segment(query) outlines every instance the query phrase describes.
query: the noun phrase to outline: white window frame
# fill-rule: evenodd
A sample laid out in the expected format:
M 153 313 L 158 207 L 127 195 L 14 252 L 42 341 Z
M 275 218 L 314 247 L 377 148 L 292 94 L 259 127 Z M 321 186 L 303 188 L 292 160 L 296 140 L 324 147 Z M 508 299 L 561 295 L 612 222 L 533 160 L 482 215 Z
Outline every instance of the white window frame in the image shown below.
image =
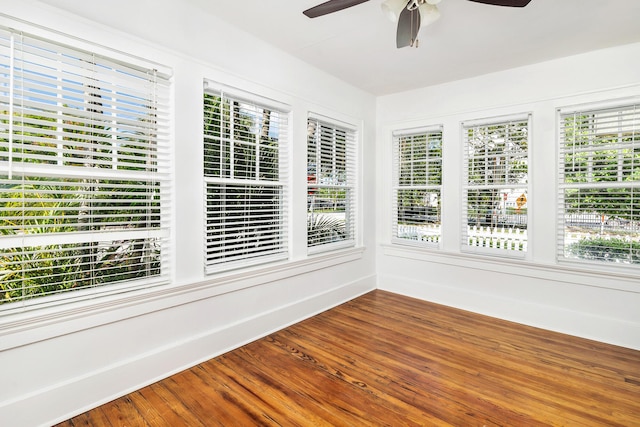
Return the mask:
M 557 190 L 557 247 L 556 258 L 559 263 L 582 265 L 590 268 L 640 270 L 640 256 L 632 245 L 640 245 L 640 209 L 636 209 L 640 200 L 640 97 L 612 100 L 557 108 L 558 171 Z M 627 191 L 630 198 L 614 198 L 617 207 L 599 204 L 597 196 L 602 191 L 610 199 L 610 193 Z M 606 245 L 615 239 L 624 245 L 629 244 L 627 250 L 617 244 Z M 611 169 L 611 154 L 615 155 L 615 168 Z M 624 260 L 634 252 L 634 261 Z M 614 179 L 610 176 L 613 169 L 615 174 Z M 571 159 L 571 164 L 567 164 L 566 158 Z M 623 211 L 620 215 L 614 208 Z
M 508 204 L 517 204 L 518 208 L 526 207 L 529 211 L 531 204 L 529 186 L 530 169 L 529 164 L 532 136 L 532 115 L 528 113 L 517 114 L 465 121 L 461 123 L 461 131 L 464 152 L 463 159 L 461 245 L 461 250 L 465 252 L 515 258 L 527 258 L 527 248 L 528 244 L 527 235 L 530 231 L 530 215 L 527 214 L 524 232 L 519 228 L 523 222 L 520 213 L 515 217 L 508 213 L 514 208 Z M 487 178 L 485 183 L 469 183 L 470 148 L 469 131 L 473 129 L 479 130 L 499 126 L 508 126 L 519 123 L 527 123 L 527 151 L 525 161 L 527 165 L 527 174 L 526 183 L 515 183 L 503 182 L 493 183 Z M 504 195 L 500 201 L 497 196 L 492 202 L 492 207 L 489 212 L 477 213 L 476 218 L 491 218 L 478 224 L 470 224 L 469 211 L 469 191 L 489 191 L 500 192 Z M 505 174 L 509 173 L 509 165 L 514 164 L 508 152 L 502 151 L 496 158 L 495 164 L 499 165 L 501 160 L 505 165 Z M 488 168 L 491 160 L 487 156 L 485 162 Z M 521 191 L 525 197 L 520 197 Z M 490 171 L 484 176 L 488 177 Z
M 277 177 L 263 177 L 260 161 L 261 139 L 258 132 L 243 131 L 256 139 L 252 142 L 235 138 L 236 132 L 242 132 L 233 128 L 235 120 L 226 123 L 230 128 L 229 137 L 222 136 L 222 131 L 218 131 L 220 136 L 209 134 L 203 121 L 205 159 L 203 167 L 205 208 L 204 219 L 205 274 L 211 274 L 289 259 L 288 227 L 289 169 L 288 163 L 290 108 L 285 104 L 212 81 L 204 80 L 204 98 L 211 96 L 219 97 L 224 102 L 236 103 L 250 116 L 258 111 L 276 113 L 277 120 L 274 124 L 278 132 L 277 150 L 278 166 Z M 255 162 L 251 165 L 255 170 L 243 169 L 248 176 L 242 176 L 241 166 L 231 167 L 236 164 L 235 149 L 241 146 L 254 147 L 256 151 Z M 205 151 L 217 148 L 221 150 L 229 149 L 229 165 L 219 167 L 220 171 L 216 173 L 212 162 L 221 161 L 210 158 Z M 242 206 L 247 215 L 239 217 L 235 212 Z M 251 195 L 241 199 L 236 198 L 241 190 Z M 233 227 L 219 226 L 226 221 L 232 223 Z M 221 216 L 220 203 L 227 208 Z M 224 197 L 212 197 L 214 191 Z M 208 120 L 206 107 L 204 121 Z M 278 202 L 273 209 L 273 200 Z M 271 190 L 267 198 L 262 197 Z M 262 239 L 262 244 L 255 244 Z
M 170 116 L 170 71 L 164 67 L 84 42 L 39 27 L 36 35 L 0 27 L 0 57 L 5 64 L 0 91 L 6 95 L 0 116 L 8 124 L 0 129 L 0 145 L 4 146 L 0 156 L 0 177 L 25 208 L 21 218 L 15 217 L 15 209 L 5 202 L 2 206 L 3 215 L 15 218 L 2 226 L 4 231 L 0 239 L 0 256 L 5 264 L 4 272 L 12 271 L 9 266 L 21 269 L 22 279 L 10 279 L 14 285 L 21 281 L 22 296 L 0 306 L 0 316 L 59 306 L 169 283 L 171 273 L 170 232 L 171 217 Z M 146 271 L 141 277 L 129 278 L 109 268 L 127 251 L 135 252 L 141 269 Z M 34 267 L 48 280 L 36 297 L 30 297 L 26 279 Z M 54 267 L 46 267 L 42 261 L 27 264 L 28 256 L 37 252 L 66 254 L 51 261 Z M 82 259 L 81 272 L 65 275 L 53 272 L 63 263 L 76 266 L 75 258 Z M 46 226 L 35 229 L 30 217 L 54 219 L 65 227 Z M 138 190 L 146 188 L 148 195 L 138 199 L 120 196 L 134 187 Z M 83 189 L 82 211 L 76 207 L 78 187 Z M 77 253 L 90 246 L 93 255 L 80 257 Z M 157 254 L 157 267 L 150 267 L 152 252 Z M 122 212 L 112 212 L 110 206 L 117 206 Z M 43 178 L 50 186 L 41 185 Z
M 357 239 L 357 202 L 358 198 L 357 189 L 358 164 L 357 160 L 358 144 L 358 132 L 356 126 L 317 113 L 309 112 L 307 120 L 307 206 L 306 212 L 307 218 L 307 247 L 308 255 L 354 247 Z M 330 237 L 326 232 L 315 233 L 322 238 L 326 238 L 327 242 L 312 242 L 312 229 L 319 221 L 314 208 L 319 191 L 332 191 L 345 192 L 344 205 L 344 215 L 338 214 L 336 221 L 344 223 L 343 233 L 341 224 L 339 234 L 333 233 Z M 321 149 L 323 144 L 331 146 L 331 153 L 327 153 Z M 318 171 L 318 164 L 322 170 L 324 164 L 328 167 L 323 171 Z M 345 145 L 338 147 L 338 140 Z M 339 169 L 341 161 L 344 170 Z M 327 159 L 332 164 L 327 165 Z
M 392 132 L 393 146 L 392 175 L 393 179 L 392 210 L 392 243 L 418 246 L 436 249 L 441 248 L 442 234 L 441 214 L 442 200 L 442 176 L 443 124 L 417 128 L 397 130 Z M 420 202 L 416 205 L 411 205 L 414 211 L 409 219 L 410 224 L 400 224 L 400 195 L 402 191 L 417 192 L 424 192 Z M 433 156 L 429 147 L 434 141 L 438 143 L 440 152 L 439 156 Z M 419 143 L 424 139 L 424 150 L 416 151 L 415 142 Z M 410 152 L 403 156 L 402 143 L 409 145 Z M 436 179 L 432 178 L 435 173 Z

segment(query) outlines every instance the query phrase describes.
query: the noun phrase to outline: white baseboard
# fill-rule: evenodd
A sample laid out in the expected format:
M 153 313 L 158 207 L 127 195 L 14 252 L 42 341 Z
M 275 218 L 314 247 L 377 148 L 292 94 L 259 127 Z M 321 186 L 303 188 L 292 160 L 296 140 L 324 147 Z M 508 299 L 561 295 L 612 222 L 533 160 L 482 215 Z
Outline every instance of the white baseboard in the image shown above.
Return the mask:
M 0 402 L 0 425 L 16 427 L 48 426 L 60 422 L 207 360 L 335 306 L 368 292 L 376 288 L 376 276 L 370 276 L 307 298 L 286 306 L 276 307 L 269 311 L 226 328 L 213 330 L 143 354 L 138 354 L 122 362 L 105 367 L 90 374 L 68 379 L 64 382 L 14 399 L 10 402 Z

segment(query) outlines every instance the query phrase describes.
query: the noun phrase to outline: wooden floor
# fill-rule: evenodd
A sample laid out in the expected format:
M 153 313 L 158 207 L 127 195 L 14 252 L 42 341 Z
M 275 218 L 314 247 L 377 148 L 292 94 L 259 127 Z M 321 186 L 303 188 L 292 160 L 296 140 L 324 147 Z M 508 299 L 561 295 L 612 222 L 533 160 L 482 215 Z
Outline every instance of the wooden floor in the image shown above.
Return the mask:
M 532 328 L 381 291 L 375 291 L 366 295 L 69 420 L 59 426 L 246 426 L 269 425 L 296 426 L 403 426 L 416 425 L 439 426 L 640 426 L 640 352 Z

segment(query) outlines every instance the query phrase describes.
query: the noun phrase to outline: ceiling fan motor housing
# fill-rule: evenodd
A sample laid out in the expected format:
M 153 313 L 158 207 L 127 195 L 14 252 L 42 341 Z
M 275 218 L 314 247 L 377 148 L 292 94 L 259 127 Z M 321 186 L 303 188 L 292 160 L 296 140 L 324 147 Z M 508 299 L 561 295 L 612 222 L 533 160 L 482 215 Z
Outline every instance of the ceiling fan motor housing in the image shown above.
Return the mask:
M 417 45 L 417 36 L 419 29 L 432 23 L 441 17 L 436 5 L 442 0 L 385 0 L 382 4 L 382 10 L 393 22 L 397 22 L 396 44 L 398 48 Z M 314 18 L 339 11 L 369 1 L 367 0 L 330 0 L 302 12 L 308 17 Z M 532 0 L 469 0 L 474 2 L 499 6 L 518 7 L 525 7 Z

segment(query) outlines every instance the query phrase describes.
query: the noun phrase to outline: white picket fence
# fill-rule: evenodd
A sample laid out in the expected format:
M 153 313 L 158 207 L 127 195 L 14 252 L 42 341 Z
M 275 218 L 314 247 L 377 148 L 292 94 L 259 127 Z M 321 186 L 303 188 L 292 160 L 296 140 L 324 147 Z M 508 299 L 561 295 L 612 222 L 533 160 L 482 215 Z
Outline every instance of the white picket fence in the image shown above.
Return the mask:
M 469 246 L 486 247 L 515 251 L 527 251 L 527 230 L 515 228 L 493 228 L 489 227 L 467 226 L 467 236 Z
M 397 236 L 398 238 L 421 241 L 425 242 L 438 243 L 440 240 L 441 231 L 439 225 L 424 225 L 420 226 L 398 225 Z
M 514 228 L 497 228 L 473 226 L 467 226 L 467 237 L 469 246 L 494 248 L 515 251 L 527 251 L 527 230 Z M 398 238 L 427 242 L 436 243 L 440 242 L 440 226 L 436 225 L 424 225 L 418 226 L 398 225 L 397 234 Z

